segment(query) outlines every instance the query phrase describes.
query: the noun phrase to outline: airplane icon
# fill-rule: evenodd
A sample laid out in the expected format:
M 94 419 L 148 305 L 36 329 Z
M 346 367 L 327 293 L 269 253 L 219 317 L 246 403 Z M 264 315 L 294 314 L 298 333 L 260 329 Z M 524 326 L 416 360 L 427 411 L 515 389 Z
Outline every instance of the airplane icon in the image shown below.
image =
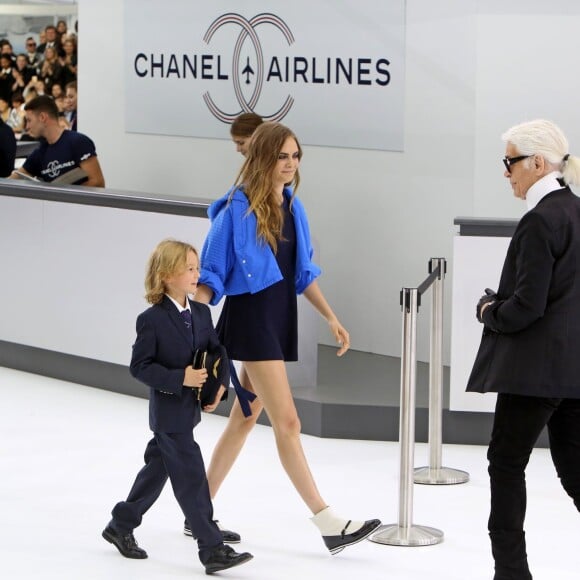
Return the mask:
M 247 75 L 246 78 L 246 84 L 250 84 L 250 75 L 251 75 L 255 74 L 253 70 L 250 65 L 249 56 L 247 59 L 247 63 L 244 69 L 242 70 L 241 74 L 243 75 Z

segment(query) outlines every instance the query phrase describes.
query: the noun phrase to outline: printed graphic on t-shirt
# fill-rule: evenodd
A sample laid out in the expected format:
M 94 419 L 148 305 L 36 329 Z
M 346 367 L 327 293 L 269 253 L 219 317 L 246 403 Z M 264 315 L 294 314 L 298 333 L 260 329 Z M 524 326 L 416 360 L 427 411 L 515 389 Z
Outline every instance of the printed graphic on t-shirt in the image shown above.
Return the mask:
M 29 156 L 22 167 L 32 175 L 38 177 L 44 181 L 51 182 L 76 168 L 80 167 L 80 163 L 96 155 L 95 146 L 91 139 L 81 133 L 65 130 L 56 143 L 49 144 L 44 140 Z M 81 183 L 86 181 L 86 176 L 73 183 Z
M 61 173 L 64 168 L 66 173 L 67 168 L 72 168 L 77 164 L 73 161 L 63 162 L 59 162 L 58 160 L 54 160 L 47 163 L 46 169 L 41 170 L 41 174 L 42 178 L 46 181 L 51 181 L 58 177 Z

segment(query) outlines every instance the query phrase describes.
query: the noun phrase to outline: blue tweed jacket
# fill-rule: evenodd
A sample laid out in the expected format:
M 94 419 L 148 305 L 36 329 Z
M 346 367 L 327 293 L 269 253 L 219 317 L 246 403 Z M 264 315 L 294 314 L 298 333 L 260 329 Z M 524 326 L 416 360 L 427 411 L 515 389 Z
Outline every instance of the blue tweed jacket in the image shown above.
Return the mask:
M 282 276 L 273 252 L 269 245 L 257 239 L 257 219 L 253 212 L 248 214 L 249 202 L 242 189 L 237 188 L 213 203 L 207 211 L 212 224 L 201 253 L 201 276 L 199 282 L 213 289 L 212 305 L 218 304 L 223 295 L 234 295 L 246 293 L 256 293 L 281 280 Z M 312 262 L 313 249 L 311 243 L 308 223 L 304 207 L 298 198 L 294 197 L 291 208 L 294 218 L 297 242 L 296 273 L 295 282 L 297 294 L 302 293 L 321 273 L 320 268 Z M 283 193 L 289 200 L 292 195 L 292 189 L 286 186 Z

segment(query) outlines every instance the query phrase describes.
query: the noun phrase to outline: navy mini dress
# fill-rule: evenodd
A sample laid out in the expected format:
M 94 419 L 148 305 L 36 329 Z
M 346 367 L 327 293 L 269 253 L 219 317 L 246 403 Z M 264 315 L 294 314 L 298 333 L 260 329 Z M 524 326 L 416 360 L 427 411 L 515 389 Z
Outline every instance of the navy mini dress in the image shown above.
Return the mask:
M 282 234 L 283 239 L 278 242 L 278 248 L 275 257 L 283 277 L 282 280 L 254 294 L 249 293 L 227 296 L 216 328 L 220 341 L 225 347 L 231 359 L 242 361 L 280 360 L 289 361 L 296 361 L 298 357 L 297 304 L 295 281 L 296 253 L 296 237 L 294 220 L 289 208 L 289 201 L 285 196 L 282 207 L 284 218 Z

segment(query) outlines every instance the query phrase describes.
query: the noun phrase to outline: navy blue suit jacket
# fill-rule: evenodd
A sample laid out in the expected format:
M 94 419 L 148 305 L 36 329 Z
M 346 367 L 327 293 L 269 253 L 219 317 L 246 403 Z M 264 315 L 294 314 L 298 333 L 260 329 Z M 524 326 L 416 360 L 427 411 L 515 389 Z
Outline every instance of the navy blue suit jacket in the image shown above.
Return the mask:
M 200 420 L 200 406 L 197 400 L 197 390 L 183 386 L 185 367 L 192 364 L 195 349 L 214 349 L 220 344 L 212 322 L 210 311 L 207 305 L 190 301 L 193 325 L 193 339 L 191 329 L 187 328 L 178 310 L 168 297 L 165 296 L 160 304 L 152 306 L 138 316 L 136 324 L 137 337 L 133 348 L 130 371 L 135 378 L 150 387 L 149 420 L 151 430 L 155 432 L 180 433 L 190 431 Z

